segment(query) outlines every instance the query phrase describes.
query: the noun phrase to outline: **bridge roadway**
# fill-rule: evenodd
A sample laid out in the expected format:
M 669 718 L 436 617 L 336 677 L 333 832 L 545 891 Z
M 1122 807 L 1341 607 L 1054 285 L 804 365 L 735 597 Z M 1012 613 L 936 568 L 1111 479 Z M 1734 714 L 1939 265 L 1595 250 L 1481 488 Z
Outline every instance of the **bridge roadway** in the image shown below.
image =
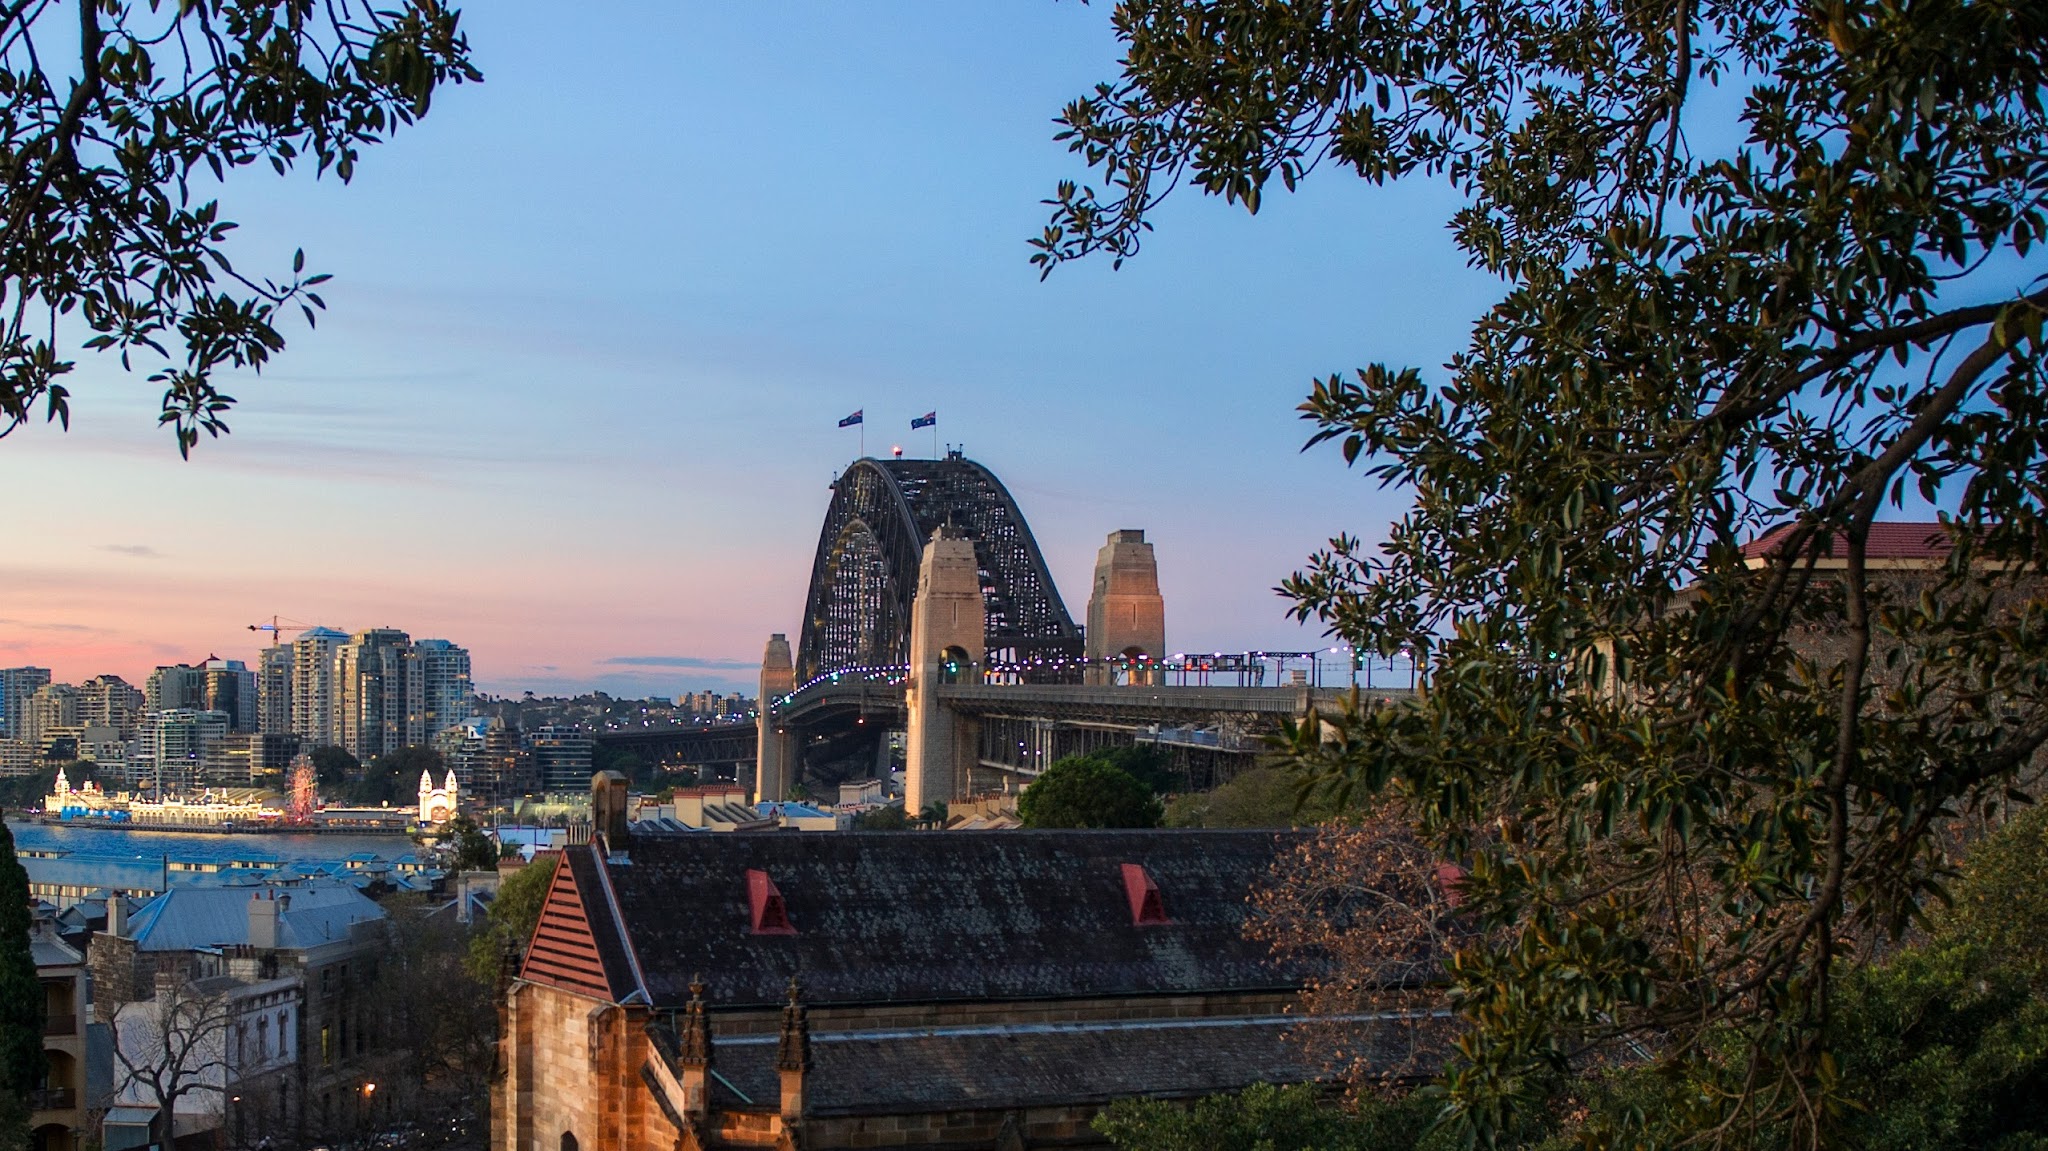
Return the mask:
M 1205 786 L 1233 774 L 1267 749 L 1263 738 L 1278 730 L 1281 719 L 1340 708 L 1350 695 L 1350 687 L 1028 684 L 943 684 L 935 690 L 938 705 L 974 723 L 977 767 L 1029 778 L 1059 758 L 1108 746 L 1153 745 L 1168 753 L 1192 786 Z M 859 726 L 876 733 L 900 729 L 906 718 L 905 692 L 899 675 L 848 676 L 811 685 L 773 708 L 776 721 L 815 732 Z M 657 761 L 701 766 L 748 765 L 756 758 L 759 731 L 753 722 L 608 730 L 594 734 L 595 743 Z M 1390 700 L 1412 694 L 1406 689 L 1374 688 L 1365 698 Z

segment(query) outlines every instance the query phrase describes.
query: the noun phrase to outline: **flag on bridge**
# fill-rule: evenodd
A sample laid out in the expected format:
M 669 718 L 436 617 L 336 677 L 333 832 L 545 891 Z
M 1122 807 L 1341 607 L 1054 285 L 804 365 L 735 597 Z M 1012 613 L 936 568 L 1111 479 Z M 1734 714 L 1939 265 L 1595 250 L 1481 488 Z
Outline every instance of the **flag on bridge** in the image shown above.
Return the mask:
M 863 425 L 863 410 L 856 410 L 856 411 L 838 422 L 838 427 L 843 428 L 858 425 Z
M 936 423 L 936 411 L 931 411 L 920 417 L 913 418 L 910 425 L 912 430 L 927 427 L 933 427 Z

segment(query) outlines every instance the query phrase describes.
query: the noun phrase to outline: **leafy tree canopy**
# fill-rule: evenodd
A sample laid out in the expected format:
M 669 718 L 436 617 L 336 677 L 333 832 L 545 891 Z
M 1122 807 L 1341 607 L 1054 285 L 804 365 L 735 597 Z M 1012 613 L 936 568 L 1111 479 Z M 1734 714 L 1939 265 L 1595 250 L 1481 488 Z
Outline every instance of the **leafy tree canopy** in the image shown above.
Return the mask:
M 351 754 L 342 748 L 333 746 L 314 747 L 309 754 L 315 768 L 317 781 L 322 788 L 338 788 L 358 777 L 362 769 L 361 763 Z
M 1415 504 L 1376 547 L 1342 534 L 1284 586 L 1297 610 L 1368 653 L 1415 652 L 1429 670 L 1422 699 L 1299 731 L 1299 760 L 1339 798 L 1395 789 L 1442 854 L 1466 867 L 1463 908 L 1478 931 L 1450 966 L 1453 999 L 1471 1030 L 1445 1086 L 1464 1134 L 1489 1139 L 1536 1100 L 1542 1070 L 1649 1041 L 1675 1074 L 1705 1074 L 1737 1042 L 1750 1072 L 1738 1089 L 1706 1096 L 1701 1133 L 1770 1128 L 1794 1144 L 1825 1139 L 1846 1113 L 1825 1030 L 1839 961 L 1897 937 L 1945 882 L 1958 815 L 1998 809 L 2048 738 L 2048 601 L 2010 590 L 2048 567 L 2048 522 L 2036 484 L 2048 457 L 2048 399 L 2041 386 L 2048 144 L 2048 4 L 1866 1 L 1743 3 L 1504 0 L 1272 4 L 1257 0 L 1126 0 L 1116 8 L 1122 74 L 1065 109 L 1063 134 L 1100 186 L 1060 185 L 1035 258 L 1045 271 L 1086 254 L 1135 255 L 1158 200 L 1179 183 L 1259 209 L 1263 192 L 1339 167 L 1372 181 L 1440 179 L 1464 198 L 1449 228 L 1472 263 L 1503 280 L 1503 294 L 1441 374 L 1381 363 L 1315 383 L 1302 415 L 1374 480 L 1410 490 Z M 1869 579 L 1872 525 L 1911 491 L 1951 509 L 1953 552 L 1933 586 L 1899 588 Z M 1774 549 L 1745 557 L 1742 544 L 1780 526 Z
M 97 765 L 91 761 L 74 760 L 45 766 L 30 775 L 0 779 L 0 807 L 41 810 L 45 797 L 54 791 L 56 774 L 61 769 L 74 789 L 85 782 L 98 780 Z
M 1033 828 L 1140 828 L 1160 826 L 1163 808 L 1148 786 L 1127 772 L 1096 757 L 1068 757 L 1054 763 L 1018 797 L 1018 814 L 1024 825 Z
M 1102 761 L 1123 771 L 1140 781 L 1156 794 L 1172 792 L 1185 785 L 1176 775 L 1169 754 L 1156 746 L 1146 745 L 1104 747 L 1090 753 L 1090 757 Z
M 901 805 L 890 805 L 872 809 L 857 816 L 854 821 L 854 827 L 858 830 L 880 830 L 899 831 L 909 828 L 909 818 Z
M 1205 1097 L 1186 1107 L 1158 1100 L 1130 1099 L 1117 1101 L 1098 1115 L 1092 1125 L 1119 1151 L 1422 1151 L 1450 1145 L 1440 1137 L 1429 1137 L 1429 1105 L 1415 1096 L 1394 1103 L 1367 1098 L 1356 1111 L 1342 1110 L 1313 1085 L 1278 1087 L 1262 1083 L 1238 1094 Z
M 284 346 L 279 317 L 297 307 L 311 325 L 324 275 L 307 274 L 302 251 L 281 281 L 239 270 L 226 253 L 232 225 L 209 194 L 233 169 L 261 164 L 281 174 L 303 160 L 348 182 L 362 149 L 425 114 L 441 84 L 480 79 L 458 27 L 459 12 L 436 0 L 316 3 L 312 0 L 86 0 L 70 5 L 30 2 L 0 5 L 0 102 L 6 109 L 0 235 L 0 437 L 24 424 L 40 403 L 49 419 L 69 422 L 68 375 L 76 347 L 119 352 L 123 365 L 157 364 L 150 380 L 164 385 L 160 422 L 173 428 L 181 454 L 189 454 L 200 433 L 221 435 L 232 398 L 218 391 L 214 377 L 222 369 L 261 368 Z
M 1919 944 L 1845 973 L 1828 1026 L 1828 1046 L 1839 1075 L 1842 1107 L 1833 1133 L 1839 1145 L 1866 1151 L 2015 1151 L 2048 1147 L 2048 989 L 2036 982 L 2047 954 L 2033 930 L 2048 917 L 2048 895 L 2039 878 L 2048 871 L 2048 811 L 2034 808 L 1973 849 L 1951 911 L 1937 915 L 1930 935 Z M 1700 1101 L 1737 1087 L 1752 1063 L 1739 1037 L 1722 1031 L 1711 1038 L 1721 1057 L 1704 1076 L 1675 1078 L 1641 1067 L 1595 1076 L 1576 1085 L 1591 1119 L 1570 1144 L 1675 1143 L 1712 1114 Z M 1781 1120 L 1738 1130 L 1728 1142 L 1755 1147 L 1783 1147 L 1793 1131 Z
M 367 806 L 389 803 L 395 806 L 410 804 L 416 800 L 418 783 L 423 772 L 430 775 L 437 785 L 443 780 L 446 769 L 441 753 L 429 747 L 409 746 L 376 758 L 362 769 L 361 777 L 344 788 L 343 793 L 347 802 Z
M 28 875 L 16 857 L 12 833 L 0 822 L 0 1142 L 11 1148 L 27 1146 L 29 1111 L 26 1094 L 39 1084 L 45 1067 L 42 1045 L 44 998 L 31 949 Z
M 455 853 L 452 863 L 455 870 L 494 870 L 501 853 L 489 835 L 472 819 L 466 816 L 459 816 L 450 821 L 445 831 L 445 837 L 454 847 Z
M 487 916 L 487 929 L 473 937 L 465 965 L 473 979 L 494 984 L 508 963 L 517 964 L 537 924 L 558 859 L 557 854 L 538 855 L 529 865 L 506 876 L 494 897 Z
M 1166 801 L 1166 826 L 1194 828 L 1281 828 L 1305 826 L 1325 821 L 1338 814 L 1338 808 L 1325 793 L 1303 796 L 1298 775 L 1277 766 L 1261 766 L 1246 771 L 1208 791 L 1173 796 Z

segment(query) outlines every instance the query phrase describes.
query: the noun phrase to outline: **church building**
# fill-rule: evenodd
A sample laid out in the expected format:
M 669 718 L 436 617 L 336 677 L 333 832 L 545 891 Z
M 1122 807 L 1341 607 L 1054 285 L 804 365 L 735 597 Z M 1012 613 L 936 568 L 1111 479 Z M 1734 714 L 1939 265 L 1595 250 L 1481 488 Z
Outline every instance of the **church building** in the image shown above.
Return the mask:
M 1275 961 L 1263 945 L 1244 938 L 1248 894 L 1305 833 L 1262 831 L 1089 831 L 632 834 L 598 797 L 600 835 L 563 851 L 526 959 L 505 999 L 501 1079 L 494 1091 L 493 1151 L 704 1151 L 711 1148 L 1073 1148 L 1105 1146 L 1088 1121 L 1119 1097 L 1189 1098 L 1266 1083 L 1317 1081 L 1327 1069 L 1292 1033 L 1300 1019 L 1288 1013 L 1311 972 Z M 1412 1037 L 1401 1020 L 1386 1023 L 1389 1049 Z

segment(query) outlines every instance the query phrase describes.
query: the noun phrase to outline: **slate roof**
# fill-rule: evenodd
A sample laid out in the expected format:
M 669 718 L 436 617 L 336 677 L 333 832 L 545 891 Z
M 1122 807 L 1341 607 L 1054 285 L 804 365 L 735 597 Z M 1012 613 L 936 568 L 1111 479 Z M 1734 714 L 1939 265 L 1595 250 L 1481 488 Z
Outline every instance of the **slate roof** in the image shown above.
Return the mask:
M 1241 1090 L 1258 1082 L 1291 1083 L 1321 1081 L 1331 1073 L 1315 1046 L 1295 1033 L 1299 1017 L 1260 1016 L 1174 1020 L 989 1026 L 885 1031 L 811 1032 L 812 1073 L 806 1078 L 807 1114 L 817 1117 L 900 1114 L 1104 1103 L 1125 1097 L 1184 1098 Z M 733 1094 L 719 1103 L 737 1109 L 772 1107 L 777 1103 L 776 1034 L 717 1039 L 713 1065 Z M 1415 1059 L 1417 1068 L 1442 1065 L 1444 1029 L 1398 1021 L 1360 1021 L 1355 1025 L 1388 1066 L 1399 1066 L 1419 1041 L 1432 1057 Z
M 31 951 L 36 967 L 80 965 L 84 962 L 84 954 L 60 940 L 37 935 L 31 939 Z
M 1264 945 L 1243 938 L 1247 896 L 1281 852 L 1300 842 L 1301 832 L 1160 830 L 1156 831 L 1020 831 L 997 834 L 852 832 L 813 836 L 761 833 L 635 837 L 626 862 L 601 863 L 594 847 L 566 852 L 615 999 L 623 1000 L 642 984 L 656 1007 L 680 1007 L 693 975 L 703 975 L 715 1008 L 778 1005 L 792 976 L 800 976 L 807 1004 L 973 1001 L 1298 989 L 1308 972 L 1276 963 Z M 794 935 L 753 934 L 745 875 L 750 868 L 766 872 L 784 899 Z M 1136 927 L 1120 868 L 1123 863 L 1141 864 L 1159 885 L 1169 924 Z
M 258 887 L 173 887 L 136 910 L 127 933 L 141 951 L 183 951 L 248 943 L 248 906 Z M 354 888 L 343 884 L 316 884 L 273 889 L 280 896 L 289 896 L 290 906 L 279 915 L 279 944 L 286 949 L 305 949 L 348 938 L 351 923 L 385 919 L 384 910 Z

